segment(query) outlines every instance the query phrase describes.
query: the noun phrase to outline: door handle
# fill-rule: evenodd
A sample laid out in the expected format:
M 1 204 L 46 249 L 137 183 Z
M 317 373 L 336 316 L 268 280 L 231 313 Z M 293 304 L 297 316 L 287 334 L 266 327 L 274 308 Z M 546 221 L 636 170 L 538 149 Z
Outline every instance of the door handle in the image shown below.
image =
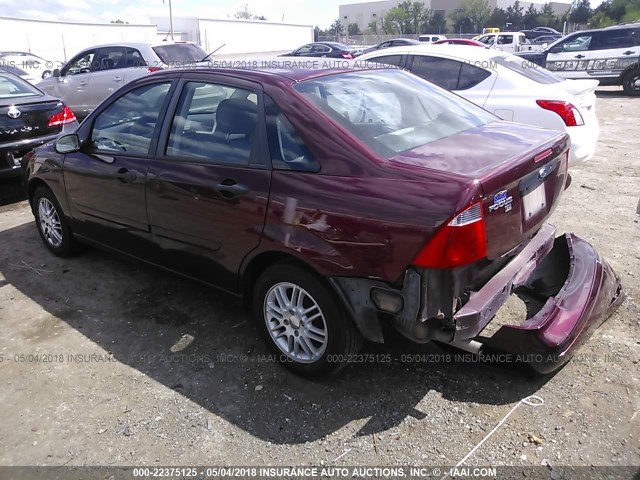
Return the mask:
M 120 82 L 118 81 L 122 81 L 122 78 L 117 76 L 115 77 L 113 77 L 113 81 Z
M 575 56 L 575 58 L 580 59 L 586 57 L 583 55 L 579 54 Z
M 622 53 L 624 54 L 622 55 L 630 55 L 636 53 L 633 51 L 627 51 Z
M 84 86 L 88 83 L 85 81 L 81 81 L 80 80 L 79 85 Z
M 135 173 L 131 172 L 126 168 L 120 168 L 117 173 L 118 173 L 117 178 L 120 182 L 125 183 L 130 183 L 136 180 L 137 179 L 137 175 Z
M 215 189 L 221 193 L 224 198 L 231 199 L 240 196 L 246 195 L 249 191 L 249 188 L 244 185 L 239 184 L 233 179 L 225 179 L 220 184 L 216 185 Z

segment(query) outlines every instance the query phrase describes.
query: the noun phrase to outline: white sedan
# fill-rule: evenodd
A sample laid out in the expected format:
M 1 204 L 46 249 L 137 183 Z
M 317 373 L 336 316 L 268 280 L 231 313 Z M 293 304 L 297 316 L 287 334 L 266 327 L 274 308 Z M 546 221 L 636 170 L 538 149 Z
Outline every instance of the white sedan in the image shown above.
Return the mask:
M 417 45 L 415 46 L 391 48 L 357 57 L 358 62 L 375 62 L 399 66 L 437 85 L 453 92 L 495 114 L 504 120 L 533 125 L 567 132 L 571 138 L 570 163 L 574 165 L 593 157 L 599 134 L 599 127 L 595 109 L 595 89 L 599 82 L 595 80 L 566 80 L 541 67 L 513 55 L 491 49 L 460 45 Z

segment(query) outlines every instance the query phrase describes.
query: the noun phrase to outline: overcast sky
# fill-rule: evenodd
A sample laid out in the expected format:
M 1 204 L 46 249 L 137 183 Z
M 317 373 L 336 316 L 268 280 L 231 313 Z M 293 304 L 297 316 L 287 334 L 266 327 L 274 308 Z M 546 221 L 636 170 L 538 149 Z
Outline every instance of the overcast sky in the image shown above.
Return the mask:
M 108 22 L 112 20 L 121 19 L 130 23 L 148 24 L 150 16 L 168 15 L 168 0 L 161 0 L 0 0 L 0 16 L 87 22 Z M 328 27 L 338 16 L 338 6 L 342 3 L 363 3 L 357 0 L 267 0 L 171 0 L 175 16 L 198 16 L 202 18 L 224 18 L 233 17 L 233 13 L 241 9 L 246 3 L 252 13 L 266 16 L 269 20 L 280 22 L 284 15 L 284 21 L 290 23 L 298 23 Z M 15 5 L 20 5 L 19 10 Z

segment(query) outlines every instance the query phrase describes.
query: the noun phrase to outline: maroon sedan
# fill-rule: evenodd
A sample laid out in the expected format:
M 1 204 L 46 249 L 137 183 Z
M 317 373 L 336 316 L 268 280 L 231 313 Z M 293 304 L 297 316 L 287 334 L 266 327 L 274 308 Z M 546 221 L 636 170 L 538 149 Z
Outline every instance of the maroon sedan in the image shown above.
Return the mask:
M 623 296 L 616 274 L 589 244 L 570 233 L 556 237 L 554 227 L 546 224 L 568 183 L 568 136 L 562 133 L 505 122 L 462 99 L 401 70 L 307 69 L 169 69 L 131 82 L 99 106 L 76 131 L 30 154 L 28 191 L 37 226 L 47 248 L 60 257 L 75 254 L 79 243 L 115 250 L 219 288 L 249 301 L 267 344 L 288 367 L 307 375 L 337 371 L 359 350 L 363 341 L 384 342 L 384 325 L 391 325 L 414 343 L 435 340 L 476 352 L 484 344 L 520 355 L 542 373 L 558 368 L 606 317 Z M 502 326 L 489 340 L 480 335 L 510 294 L 515 292 L 530 300 L 528 315 L 519 324 Z
M 451 44 L 462 45 L 477 46 L 485 48 L 488 46 L 473 39 L 453 38 L 451 39 L 443 39 L 435 42 L 432 44 Z

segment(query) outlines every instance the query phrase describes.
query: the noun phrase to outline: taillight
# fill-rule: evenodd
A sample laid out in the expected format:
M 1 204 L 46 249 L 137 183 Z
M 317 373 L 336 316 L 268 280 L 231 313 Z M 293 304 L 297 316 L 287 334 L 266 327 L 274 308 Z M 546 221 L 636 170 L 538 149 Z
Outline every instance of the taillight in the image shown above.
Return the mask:
M 428 242 L 413 260 L 413 265 L 424 268 L 443 269 L 467 265 L 487 256 L 485 225 L 482 203 L 477 202 L 456 215 L 453 219 L 439 229 L 433 238 Z
M 553 112 L 559 115 L 567 126 L 579 126 L 584 125 L 584 121 L 578 109 L 571 103 L 562 101 L 546 100 L 537 100 L 536 103 L 542 108 Z
M 76 117 L 72 111 L 69 107 L 65 105 L 62 110 L 62 111 L 50 117 L 48 124 L 48 128 L 64 125 L 76 121 Z
M 148 67 L 147 69 L 147 73 L 152 73 L 158 71 L 163 70 L 162 67 Z
M 343 58 L 351 60 L 352 59 L 354 59 L 354 56 L 349 52 L 342 52 L 342 54 Z

